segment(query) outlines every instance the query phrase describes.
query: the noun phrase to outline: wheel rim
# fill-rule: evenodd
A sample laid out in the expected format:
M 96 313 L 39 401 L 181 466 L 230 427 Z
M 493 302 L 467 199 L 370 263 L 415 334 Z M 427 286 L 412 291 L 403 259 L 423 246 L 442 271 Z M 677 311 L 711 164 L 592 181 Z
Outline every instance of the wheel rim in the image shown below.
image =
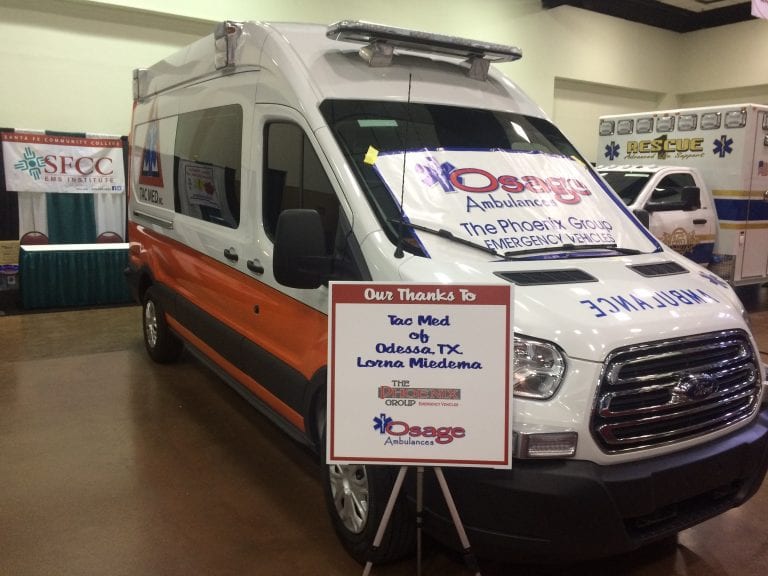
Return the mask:
M 369 508 L 369 490 L 368 479 L 365 466 L 361 465 L 329 465 L 330 486 L 336 513 L 346 529 L 353 533 L 358 534 L 363 531 L 367 523 Z
M 155 347 L 157 343 L 158 326 L 157 323 L 157 315 L 156 308 L 152 300 L 148 300 L 145 304 L 144 318 L 145 330 L 145 335 L 147 343 L 151 349 Z

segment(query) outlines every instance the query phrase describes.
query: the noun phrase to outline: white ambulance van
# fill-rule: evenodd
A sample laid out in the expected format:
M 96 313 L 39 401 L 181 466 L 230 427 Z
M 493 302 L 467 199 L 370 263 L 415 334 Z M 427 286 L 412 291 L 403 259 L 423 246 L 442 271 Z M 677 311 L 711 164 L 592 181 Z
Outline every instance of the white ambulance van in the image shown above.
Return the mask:
M 646 210 L 650 217 L 650 228 L 654 235 L 688 257 L 708 267 L 735 286 L 761 284 L 768 281 L 768 106 L 752 104 L 731 105 L 670 110 L 600 117 L 599 122 L 598 171 L 633 210 Z
M 147 353 L 158 362 L 173 361 L 184 345 L 291 435 L 324 453 L 329 280 L 452 284 L 514 283 L 514 462 L 512 470 L 449 468 L 444 473 L 473 548 L 481 555 L 545 562 L 625 552 L 670 535 L 746 502 L 761 485 L 768 462 L 768 417 L 763 366 L 741 304 L 725 281 L 663 246 L 629 211 L 535 104 L 490 64 L 520 57 L 516 48 L 346 20 L 327 27 L 314 25 L 223 22 L 213 33 L 154 66 L 135 71 L 129 202 L 130 283 L 142 307 Z M 322 465 L 324 487 L 334 530 L 354 558 L 365 560 L 392 486 L 393 473 L 386 466 Z M 414 535 L 413 488 L 409 480 L 374 561 L 396 560 L 411 550 Z M 456 536 L 440 490 L 426 474 L 424 528 L 437 538 L 455 544 Z M 385 406 L 380 411 L 398 420 L 407 419 L 408 406 Z

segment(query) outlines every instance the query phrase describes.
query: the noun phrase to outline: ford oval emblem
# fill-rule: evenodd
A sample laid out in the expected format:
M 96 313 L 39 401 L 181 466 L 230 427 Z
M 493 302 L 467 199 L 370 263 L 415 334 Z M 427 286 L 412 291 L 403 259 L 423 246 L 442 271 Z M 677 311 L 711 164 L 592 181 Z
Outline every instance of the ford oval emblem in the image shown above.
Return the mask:
M 677 401 L 697 401 L 702 400 L 716 393 L 719 389 L 719 383 L 715 377 L 706 373 L 686 373 L 681 376 L 679 381 L 673 389 L 673 398 Z

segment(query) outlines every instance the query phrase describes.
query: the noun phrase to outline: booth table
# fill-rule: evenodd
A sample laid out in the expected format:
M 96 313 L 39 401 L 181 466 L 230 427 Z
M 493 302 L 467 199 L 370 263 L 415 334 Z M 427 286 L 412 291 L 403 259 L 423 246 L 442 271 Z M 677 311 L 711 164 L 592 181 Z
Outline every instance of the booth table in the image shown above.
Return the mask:
M 132 299 L 124 274 L 128 261 L 128 243 L 106 243 L 99 244 L 25 245 L 20 246 L 19 265 L 19 281 L 22 306 L 26 309 L 40 308 L 81 307 L 96 305 L 126 303 Z

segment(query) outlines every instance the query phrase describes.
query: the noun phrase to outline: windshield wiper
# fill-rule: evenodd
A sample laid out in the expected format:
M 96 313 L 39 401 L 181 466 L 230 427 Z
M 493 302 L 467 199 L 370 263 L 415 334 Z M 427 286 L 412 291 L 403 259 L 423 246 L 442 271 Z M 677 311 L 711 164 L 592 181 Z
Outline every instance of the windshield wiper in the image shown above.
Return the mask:
M 499 258 L 503 258 L 503 256 L 488 246 L 465 239 L 454 234 L 448 230 L 440 228 L 436 229 L 417 224 L 411 222 L 398 219 L 389 219 L 393 224 L 400 225 L 416 230 L 432 234 L 462 245 L 477 249 Z
M 639 250 L 628 248 L 622 248 L 613 243 L 599 244 L 583 244 L 579 245 L 567 243 L 559 246 L 552 246 L 541 248 L 535 248 L 512 252 L 506 252 L 504 255 L 505 259 L 512 260 L 527 255 L 545 253 L 563 253 L 567 259 L 571 253 L 595 250 L 607 250 L 624 255 L 633 255 L 642 254 L 643 252 Z
M 574 253 L 593 250 L 608 250 L 623 255 L 633 255 L 642 254 L 643 252 L 635 249 L 618 247 L 615 243 L 595 244 L 585 244 L 579 245 L 568 243 L 557 246 L 552 246 L 540 248 L 535 248 L 501 254 L 485 245 L 462 238 L 443 228 L 437 229 L 398 219 L 389 219 L 394 224 L 401 225 L 411 229 L 432 234 L 462 245 L 477 249 L 494 256 L 508 260 L 513 260 L 527 255 L 545 253 L 560 253 L 565 254 L 565 258 Z

